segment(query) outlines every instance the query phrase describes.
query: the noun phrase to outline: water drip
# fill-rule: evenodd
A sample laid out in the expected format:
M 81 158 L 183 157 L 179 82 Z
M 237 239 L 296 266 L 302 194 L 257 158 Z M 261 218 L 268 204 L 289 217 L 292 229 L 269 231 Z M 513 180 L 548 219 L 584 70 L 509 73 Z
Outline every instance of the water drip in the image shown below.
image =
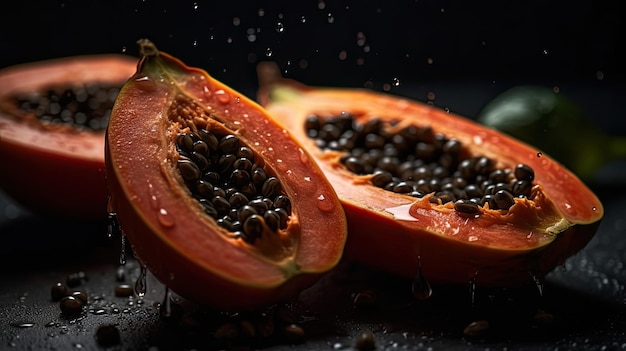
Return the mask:
M 166 318 L 171 317 L 172 313 L 172 309 L 170 296 L 170 292 L 169 288 L 165 285 L 164 297 L 161 304 L 160 309 L 160 314 L 161 316 Z
M 478 271 L 476 271 L 471 279 L 470 278 L 469 285 L 469 289 L 471 306 L 472 308 L 475 306 L 476 298 L 476 280 L 478 275 Z
M 134 288 L 135 292 L 140 299 L 144 297 L 147 290 L 147 285 L 146 281 L 147 275 L 147 270 L 146 266 L 142 265 L 140 267 L 140 274 L 135 283 L 135 287 Z
M 418 270 L 414 280 L 412 284 L 412 292 L 414 297 L 419 300 L 425 300 L 431 297 L 432 293 L 432 288 L 430 284 L 424 275 L 421 265 L 421 258 L 422 257 L 418 256 Z
M 539 296 L 542 297 L 543 295 L 543 281 L 537 276 L 531 272 L 528 272 L 532 279 L 538 291 Z
M 119 264 L 123 267 L 126 263 L 126 239 L 125 235 L 121 235 L 121 248 L 119 260 Z

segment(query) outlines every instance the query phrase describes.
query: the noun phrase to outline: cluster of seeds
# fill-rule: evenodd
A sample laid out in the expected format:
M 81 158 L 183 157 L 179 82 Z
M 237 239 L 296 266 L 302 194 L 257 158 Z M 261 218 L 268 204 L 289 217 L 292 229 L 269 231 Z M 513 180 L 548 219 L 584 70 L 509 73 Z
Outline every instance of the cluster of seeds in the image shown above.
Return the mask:
M 114 102 L 120 90 L 120 86 L 100 83 L 90 83 L 68 87 L 53 87 L 44 92 L 29 92 L 19 93 L 14 96 L 14 102 L 22 112 L 33 115 L 42 122 L 69 125 L 76 128 L 97 131 L 102 131 L 106 129 Z
M 349 112 L 325 118 L 315 115 L 308 116 L 305 122 L 306 135 L 315 140 L 318 147 L 347 153 L 340 160 L 350 172 L 361 175 L 372 174 L 371 183 L 376 186 L 393 192 L 405 194 L 419 198 L 432 193 L 431 201 L 440 204 L 453 202 L 457 212 L 469 214 L 479 214 L 479 208 L 487 203 L 490 209 L 508 210 L 514 203 L 514 197 L 530 197 L 534 176 L 534 170 L 526 164 L 518 164 L 513 168 L 497 168 L 493 159 L 481 156 L 472 156 L 459 140 L 437 133 L 429 126 L 400 126 L 397 121 L 386 122 L 379 118 L 372 118 L 363 123 L 358 122 Z
M 247 242 L 252 243 L 261 235 L 266 226 L 273 232 L 287 227 L 288 218 L 291 214 L 291 199 L 284 194 L 279 179 L 268 173 L 261 162 L 255 162 L 255 154 L 234 134 L 217 135 L 205 129 L 199 129 L 198 133 L 180 133 L 175 140 L 179 154 L 178 169 L 192 194 L 204 207 L 206 213 L 216 220 L 217 224 L 233 233 Z

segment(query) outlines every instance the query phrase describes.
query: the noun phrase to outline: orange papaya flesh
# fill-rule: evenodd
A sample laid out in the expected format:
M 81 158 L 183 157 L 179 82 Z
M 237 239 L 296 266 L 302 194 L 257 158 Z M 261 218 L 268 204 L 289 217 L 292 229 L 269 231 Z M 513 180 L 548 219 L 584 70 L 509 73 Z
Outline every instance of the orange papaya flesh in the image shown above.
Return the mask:
M 124 85 L 115 104 L 106 135 L 106 156 L 107 176 L 111 197 L 111 206 L 138 259 L 168 288 L 189 300 L 222 310 L 254 309 L 294 297 L 338 263 L 345 245 L 347 228 L 344 211 L 333 188 L 308 153 L 292 138 L 256 103 L 200 69 L 187 66 L 177 58 L 158 50 L 149 40 L 139 40 L 142 56 L 135 75 Z M 284 191 L 291 198 L 292 208 L 287 227 L 274 233 L 265 230 L 260 238 L 250 243 L 235 237 L 204 212 L 197 200 L 191 196 L 177 168 L 177 162 L 181 157 L 176 147 L 177 134 L 203 127 L 217 134 L 233 134 L 254 151 L 256 160 L 263 160 L 264 166 L 280 180 Z
M 428 281 L 434 284 L 466 284 L 470 281 L 479 286 L 496 287 L 519 286 L 540 279 L 584 247 L 595 234 L 604 212 L 602 204 L 593 192 L 579 179 L 556 161 L 531 146 L 463 117 L 428 104 L 397 96 L 361 89 L 314 87 L 282 77 L 274 62 L 265 62 L 258 65 L 259 85 L 258 101 L 310 151 L 336 190 L 344 207 L 348 220 L 349 235 L 345 253 L 346 257 L 407 278 L 415 277 L 419 265 Z M 359 123 L 375 118 L 397 122 L 401 125 L 431 126 L 434 131 L 460 140 L 472 156 L 486 156 L 496 161 L 499 167 L 511 168 L 521 163 L 534 168 L 535 175 L 531 197 L 515 198 L 515 204 L 508 210 L 490 209 L 488 205 L 481 207 L 476 215 L 468 216 L 455 211 L 453 203 L 437 204 L 430 202 L 431 193 L 419 199 L 371 185 L 372 175 L 357 175 L 346 169 L 340 160 L 346 153 L 317 147 L 314 139 L 307 137 L 304 121 L 311 115 L 326 117 L 338 116 L 347 112 Z
M 21 205 L 37 214 L 92 220 L 104 220 L 106 216 L 107 191 L 104 170 L 104 126 L 99 130 L 85 128 L 79 129 L 70 124 L 46 123 L 37 118 L 32 111 L 22 110 L 16 101 L 18 96 L 45 95 L 50 89 L 64 89 L 92 84 L 115 87 L 121 87 L 135 70 L 137 58 L 115 54 L 77 56 L 30 63 L 8 67 L 0 70 L 0 160 L 3 170 L 0 174 L 0 188 Z

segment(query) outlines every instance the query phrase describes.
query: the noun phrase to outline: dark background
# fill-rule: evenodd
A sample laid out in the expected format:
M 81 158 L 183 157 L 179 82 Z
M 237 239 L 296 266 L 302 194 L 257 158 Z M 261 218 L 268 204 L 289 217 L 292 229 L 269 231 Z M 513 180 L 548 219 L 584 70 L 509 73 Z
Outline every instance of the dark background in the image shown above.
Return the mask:
M 472 118 L 495 96 L 513 85 L 534 84 L 555 87 L 572 98 L 607 135 L 626 135 L 626 122 L 623 105 L 626 97 L 624 62 L 623 14 L 617 1 L 364 1 L 109 1 L 77 0 L 69 1 L 17 1 L 0 10 L 0 67 L 64 56 L 101 53 L 124 53 L 137 56 L 136 41 L 144 37 L 189 65 L 206 69 L 211 75 L 254 98 L 256 86 L 255 65 L 262 60 L 277 60 L 285 75 L 308 84 L 369 88 L 430 102 Z M 465 286 L 459 294 L 436 290 L 430 303 L 422 306 L 406 297 L 407 282 L 360 273 L 348 278 L 340 270 L 306 294 L 311 307 L 324 311 L 333 328 L 313 336 L 299 349 L 350 349 L 358 332 L 367 327 L 375 332 L 379 348 L 427 349 L 614 350 L 626 348 L 626 271 L 624 164 L 607 170 L 608 177 L 591 185 L 605 205 L 605 217 L 591 244 L 547 277 L 542 306 L 559 317 L 559 328 L 538 332 L 517 326 L 513 318 L 501 320 L 499 337 L 485 341 L 468 340 L 460 333 L 468 321 L 462 313 L 468 306 Z M 114 298 L 111 292 L 120 251 L 119 243 L 106 238 L 104 226 L 52 221 L 29 213 L 0 195 L 0 275 L 0 349 L 95 349 L 94 330 L 102 323 L 116 323 L 122 334 L 122 344 L 113 349 L 206 349 L 201 340 L 187 340 L 180 334 L 163 331 L 155 305 L 162 299 L 162 286 L 150 280 L 145 305 L 130 306 L 128 299 Z M 83 288 L 101 299 L 92 302 L 91 312 L 75 322 L 60 319 L 58 306 L 49 300 L 49 285 L 80 269 L 91 277 Z M 357 314 L 350 307 L 350 292 L 376 285 L 382 300 L 379 309 Z M 137 264 L 129 257 L 129 276 L 137 278 Z M 331 284 L 336 281 L 347 283 L 341 288 Z M 256 40 L 248 37 L 251 28 Z M 333 305 L 337 300 L 348 305 Z M 105 314 L 92 312 L 101 308 Z
M 418 82 L 446 79 L 472 79 L 485 82 L 502 81 L 535 81 L 555 85 L 567 82 L 580 82 L 607 85 L 623 83 L 624 43 L 622 13 L 616 1 L 442 1 L 412 0 L 372 1 L 191 1 L 115 1 L 70 0 L 66 1 L 17 1 L 0 13 L 0 66 L 75 54 L 121 52 L 136 54 L 135 40 L 147 37 L 160 47 L 191 65 L 203 67 L 215 76 L 237 86 L 244 86 L 254 80 L 254 62 L 270 58 L 276 60 L 293 76 L 309 83 L 359 86 L 370 80 L 378 88 L 396 78 L 403 82 Z M 256 33 L 256 40 L 251 42 L 246 34 L 250 28 Z M 364 35 L 364 43 L 357 42 L 358 32 Z M 298 67 L 301 60 L 309 62 L 305 69 Z M 341 51 L 348 53 L 345 59 L 338 59 Z

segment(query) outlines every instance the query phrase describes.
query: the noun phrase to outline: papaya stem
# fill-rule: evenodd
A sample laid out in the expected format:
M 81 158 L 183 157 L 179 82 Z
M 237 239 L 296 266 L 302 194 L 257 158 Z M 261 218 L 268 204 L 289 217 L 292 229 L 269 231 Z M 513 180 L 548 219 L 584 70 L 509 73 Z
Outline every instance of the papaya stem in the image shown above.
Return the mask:
M 141 57 L 155 56 L 159 56 L 159 52 L 156 46 L 153 42 L 148 39 L 144 38 L 137 40 L 137 43 L 139 47 L 139 52 Z

